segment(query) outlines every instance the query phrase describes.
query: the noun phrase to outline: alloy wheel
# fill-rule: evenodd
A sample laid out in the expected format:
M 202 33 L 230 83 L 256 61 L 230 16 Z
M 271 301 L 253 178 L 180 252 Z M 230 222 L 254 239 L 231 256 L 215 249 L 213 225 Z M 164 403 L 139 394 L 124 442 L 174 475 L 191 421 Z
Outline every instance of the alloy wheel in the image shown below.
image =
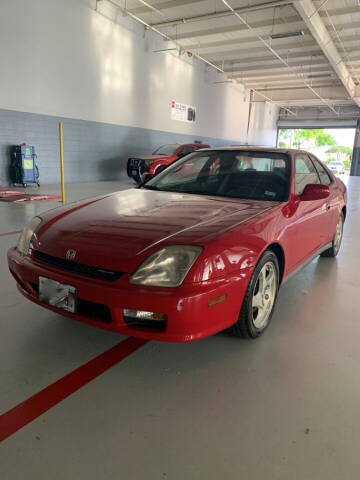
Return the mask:
M 258 275 L 253 293 L 252 302 L 252 320 L 255 328 L 260 329 L 265 327 L 272 311 L 276 298 L 278 282 L 278 276 L 276 268 L 273 262 L 269 261 L 264 264 Z
M 339 251 L 342 239 L 343 229 L 343 219 L 341 214 L 338 222 L 336 228 L 334 239 L 334 248 L 336 254 Z

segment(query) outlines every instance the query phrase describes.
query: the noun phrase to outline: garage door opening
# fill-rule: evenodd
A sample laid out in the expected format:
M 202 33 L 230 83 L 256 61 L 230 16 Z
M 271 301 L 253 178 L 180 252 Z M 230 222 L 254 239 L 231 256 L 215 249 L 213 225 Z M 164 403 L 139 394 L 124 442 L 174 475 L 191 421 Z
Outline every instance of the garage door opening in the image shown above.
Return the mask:
M 336 174 L 348 176 L 350 173 L 355 134 L 356 130 L 353 128 L 337 128 L 333 129 L 278 129 L 278 137 L 277 146 L 281 148 L 295 148 L 307 150 L 312 153 L 329 166 L 330 169 Z

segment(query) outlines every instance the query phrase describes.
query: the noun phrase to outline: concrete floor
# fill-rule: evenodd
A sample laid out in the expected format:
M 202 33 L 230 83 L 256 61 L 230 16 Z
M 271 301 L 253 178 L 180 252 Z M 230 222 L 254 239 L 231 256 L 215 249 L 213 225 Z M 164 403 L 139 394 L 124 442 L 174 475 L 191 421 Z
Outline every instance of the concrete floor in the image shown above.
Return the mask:
M 360 178 L 348 178 L 349 202 L 342 249 L 336 260 L 318 258 L 281 288 L 272 325 L 260 340 L 244 341 L 222 334 L 191 344 L 171 344 L 150 342 L 4 441 L 0 445 L 0 478 L 5 480 L 124 479 L 198 479 L 215 480 L 224 479 L 349 480 L 359 478 L 360 386 L 360 305 L 356 301 L 360 286 Z M 15 235 L 0 237 L 0 414 L 6 411 L 118 342 L 124 337 L 80 324 L 43 309 L 27 301 L 18 293 L 7 269 L 4 252 L 17 241 Z M 56 202 L 33 202 L 29 204 L 0 204 L 0 233 L 19 229 L 34 215 L 54 206 Z M 127 187 L 133 183 L 105 183 L 68 185 L 69 198 L 74 199 Z M 54 193 L 55 187 L 41 188 L 43 192 Z

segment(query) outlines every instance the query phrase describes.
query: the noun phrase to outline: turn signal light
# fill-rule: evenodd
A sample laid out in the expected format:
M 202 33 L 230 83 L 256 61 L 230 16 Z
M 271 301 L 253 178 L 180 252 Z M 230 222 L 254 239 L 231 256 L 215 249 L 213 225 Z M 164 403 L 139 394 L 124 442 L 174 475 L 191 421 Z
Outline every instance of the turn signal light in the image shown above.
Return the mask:
M 207 303 L 209 307 L 211 307 L 218 304 L 223 302 L 227 300 L 227 294 L 223 294 L 223 295 L 216 297 L 213 298 L 209 300 L 208 301 Z

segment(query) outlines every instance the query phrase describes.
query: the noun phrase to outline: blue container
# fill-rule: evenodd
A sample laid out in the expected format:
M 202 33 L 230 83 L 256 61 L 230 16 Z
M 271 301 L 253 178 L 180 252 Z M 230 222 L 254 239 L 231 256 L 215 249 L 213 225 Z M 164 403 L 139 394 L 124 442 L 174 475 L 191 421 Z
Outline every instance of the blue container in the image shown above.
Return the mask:
M 39 184 L 38 179 L 38 173 L 35 159 L 37 157 L 34 146 L 24 145 L 17 145 L 12 148 L 12 160 L 11 162 L 12 180 L 14 184 L 21 184 L 25 186 L 28 184 Z

